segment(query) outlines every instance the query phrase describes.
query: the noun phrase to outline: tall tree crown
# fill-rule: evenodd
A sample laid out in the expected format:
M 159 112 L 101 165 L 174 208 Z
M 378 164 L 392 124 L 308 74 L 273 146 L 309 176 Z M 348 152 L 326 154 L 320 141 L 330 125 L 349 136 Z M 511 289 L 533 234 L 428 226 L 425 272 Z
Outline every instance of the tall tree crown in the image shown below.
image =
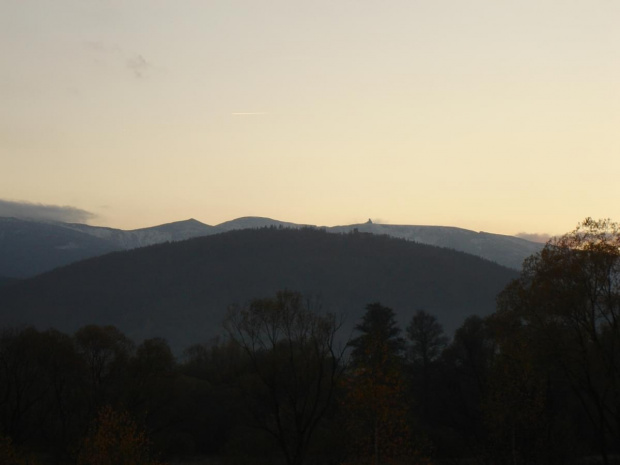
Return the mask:
M 412 344 L 409 353 L 412 362 L 419 365 L 426 366 L 437 359 L 447 344 L 448 340 L 444 333 L 443 327 L 434 316 L 422 310 L 418 310 L 414 315 L 410 323 L 407 328 L 407 335 Z
M 390 361 L 398 361 L 402 359 L 406 341 L 400 336 L 401 330 L 396 321 L 393 310 L 376 302 L 366 306 L 366 311 L 361 322 L 354 328 L 362 334 L 350 341 L 349 346 L 353 348 L 351 355 L 354 366 L 372 367 Z

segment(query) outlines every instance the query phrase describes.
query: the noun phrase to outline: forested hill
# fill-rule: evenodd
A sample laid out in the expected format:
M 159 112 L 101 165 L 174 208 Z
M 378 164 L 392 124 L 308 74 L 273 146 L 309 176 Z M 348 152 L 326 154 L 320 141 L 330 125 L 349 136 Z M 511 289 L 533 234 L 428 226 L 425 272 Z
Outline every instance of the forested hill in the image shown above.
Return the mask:
M 0 324 L 35 324 L 40 328 L 54 327 L 64 331 L 72 331 L 87 323 L 114 324 L 135 340 L 157 336 L 165 337 L 177 351 L 192 343 L 205 341 L 221 332 L 221 324 L 228 306 L 235 303 L 244 304 L 253 298 L 270 296 L 280 289 L 295 290 L 322 298 L 323 309 L 345 314 L 348 330 L 356 323 L 367 303 L 378 301 L 394 309 L 401 323 L 406 324 L 416 309 L 423 309 L 435 315 L 448 331 L 455 330 L 469 314 L 489 314 L 494 310 L 496 294 L 518 273 L 473 255 L 392 238 L 363 233 L 331 234 L 315 229 L 265 229 L 241 230 L 110 254 L 72 264 L 7 287 L 0 288 Z

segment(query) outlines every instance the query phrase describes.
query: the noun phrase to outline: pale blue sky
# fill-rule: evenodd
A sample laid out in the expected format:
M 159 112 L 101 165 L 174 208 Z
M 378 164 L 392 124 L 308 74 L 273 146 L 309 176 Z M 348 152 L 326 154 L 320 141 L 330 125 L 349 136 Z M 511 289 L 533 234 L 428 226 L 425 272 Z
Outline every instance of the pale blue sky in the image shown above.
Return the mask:
M 0 0 L 0 199 L 77 207 L 97 215 L 90 223 L 132 229 L 192 217 L 211 224 L 246 215 L 267 216 L 293 222 L 331 225 L 376 219 L 395 224 L 437 224 L 510 234 L 522 231 L 559 233 L 568 231 L 586 216 L 620 218 L 620 26 L 620 2 L 609 0 L 421 1 L 315 0 L 311 2 L 256 0 Z

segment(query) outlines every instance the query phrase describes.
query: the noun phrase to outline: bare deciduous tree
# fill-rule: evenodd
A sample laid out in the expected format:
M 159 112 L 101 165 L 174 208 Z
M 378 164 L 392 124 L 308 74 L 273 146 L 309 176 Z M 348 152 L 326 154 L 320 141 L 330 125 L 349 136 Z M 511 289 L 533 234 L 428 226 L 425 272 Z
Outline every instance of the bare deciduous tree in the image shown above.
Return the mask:
M 305 298 L 297 292 L 280 291 L 274 298 L 258 299 L 243 307 L 234 307 L 229 309 L 225 327 L 230 336 L 247 354 L 251 360 L 252 370 L 258 385 L 247 391 L 248 408 L 252 414 L 255 424 L 275 438 L 288 464 L 297 465 L 304 462 L 313 433 L 331 405 L 337 381 L 342 372 L 342 360 L 343 350 L 336 349 L 335 336 L 341 324 L 334 315 L 321 312 L 314 300 Z

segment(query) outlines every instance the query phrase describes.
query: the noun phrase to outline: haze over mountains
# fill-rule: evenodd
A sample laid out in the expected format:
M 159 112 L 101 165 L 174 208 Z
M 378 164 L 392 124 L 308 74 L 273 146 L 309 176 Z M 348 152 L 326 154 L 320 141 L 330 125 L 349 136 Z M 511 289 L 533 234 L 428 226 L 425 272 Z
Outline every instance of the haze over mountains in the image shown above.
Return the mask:
M 303 227 L 319 228 L 331 233 L 363 232 L 400 238 L 415 242 L 449 248 L 476 255 L 510 268 L 519 269 L 524 259 L 542 248 L 541 244 L 510 236 L 479 232 L 454 227 L 376 224 L 371 222 L 333 227 L 319 227 L 311 225 L 303 225 L 258 217 L 245 217 L 211 226 L 192 219 L 134 230 L 124 230 L 73 223 L 49 222 L 0 217 L 0 277 L 26 278 L 84 259 L 115 251 L 127 250 L 165 242 L 174 242 L 196 237 L 207 236 L 233 230 L 259 228 L 271 226 L 296 229 Z
M 415 310 L 423 309 L 437 316 L 449 332 L 454 330 L 471 314 L 487 315 L 494 311 L 496 294 L 517 275 L 515 271 L 467 253 L 359 231 L 345 234 L 331 234 L 316 228 L 274 228 L 233 230 L 220 234 L 117 252 L 85 260 L 0 288 L 0 325 L 34 324 L 41 328 L 54 327 L 62 331 L 71 332 L 86 324 L 114 324 L 136 341 L 151 337 L 165 337 L 178 352 L 192 343 L 205 341 L 221 333 L 226 310 L 232 304 L 245 304 L 252 299 L 271 296 L 281 289 L 295 290 L 320 299 L 324 310 L 347 315 L 345 332 L 350 331 L 363 313 L 366 304 L 378 301 L 393 308 L 402 324 L 406 324 Z

